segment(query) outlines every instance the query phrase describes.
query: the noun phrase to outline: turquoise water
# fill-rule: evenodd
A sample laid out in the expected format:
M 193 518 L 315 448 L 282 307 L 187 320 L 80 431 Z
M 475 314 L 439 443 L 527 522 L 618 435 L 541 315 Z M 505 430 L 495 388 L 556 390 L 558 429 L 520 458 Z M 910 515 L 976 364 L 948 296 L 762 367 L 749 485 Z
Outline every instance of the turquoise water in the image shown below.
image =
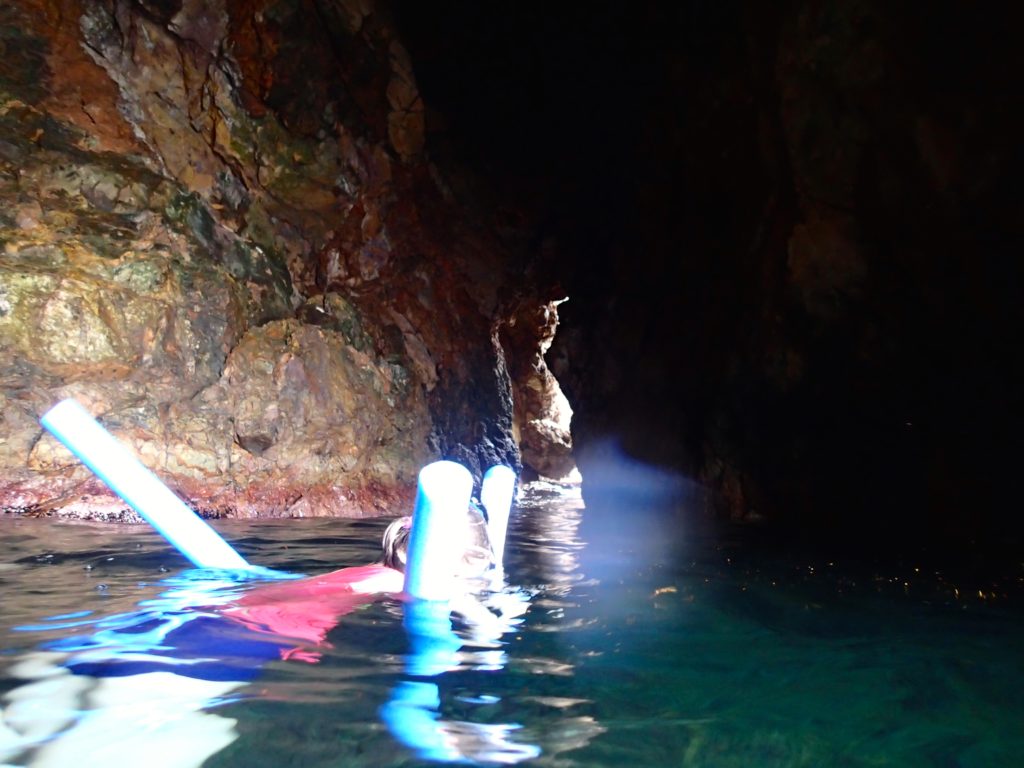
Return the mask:
M 529 605 L 521 619 L 507 621 L 500 639 L 458 628 L 466 643 L 449 671 L 432 678 L 411 678 L 406 669 L 409 646 L 398 601 L 380 600 L 342 618 L 316 662 L 268 660 L 245 683 L 176 688 L 171 674 L 133 690 L 131 679 L 96 680 L 62 671 L 70 654 L 53 650 L 54 644 L 96 630 L 104 620 L 168 608 L 186 564 L 149 530 L 18 519 L 0 519 L 4 544 L 0 561 L 0 677 L 6 731 L 0 731 L 0 764 L 61 765 L 76 755 L 75 765 L 338 766 L 412 766 L 431 763 L 383 722 L 379 713 L 410 682 L 438 697 L 420 708 L 437 743 L 469 763 L 567 766 L 1016 766 L 1024 763 L 1024 571 L 1011 569 L 997 579 L 908 559 L 873 563 L 760 545 L 757 530 L 705 531 L 692 520 L 619 504 L 618 524 L 608 529 L 586 518 L 576 490 L 534 484 L 522 499 L 510 529 L 505 600 Z M 218 523 L 218 527 L 251 562 L 310 574 L 374 560 L 384 521 L 303 520 Z M 222 594 L 244 591 L 249 585 L 224 584 Z

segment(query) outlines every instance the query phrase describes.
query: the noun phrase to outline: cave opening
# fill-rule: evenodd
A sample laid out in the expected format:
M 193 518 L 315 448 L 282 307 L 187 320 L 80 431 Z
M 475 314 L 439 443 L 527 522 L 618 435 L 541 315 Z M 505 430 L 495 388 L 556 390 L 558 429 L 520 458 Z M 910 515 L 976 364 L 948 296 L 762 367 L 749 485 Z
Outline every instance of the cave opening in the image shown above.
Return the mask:
M 1017 391 L 1024 379 L 1016 348 L 1024 323 L 1016 295 L 1024 284 L 1011 190 L 1024 156 L 1010 135 L 1024 113 L 1008 72 L 1021 70 L 1021 54 L 1003 32 L 1007 19 L 945 4 L 926 20 L 870 2 L 843 9 L 645 2 L 625 8 L 602 4 L 582 9 L 526 3 L 486 9 L 398 2 L 395 18 L 417 63 L 431 141 L 439 159 L 460 159 L 482 172 L 495 205 L 517 206 L 535 243 L 536 282 L 571 292 L 554 347 L 560 381 L 575 410 L 572 429 L 586 486 L 585 446 L 614 440 L 629 458 L 679 472 L 704 487 L 718 516 L 736 521 L 771 521 L 779 535 L 867 552 L 933 550 L 941 557 L 1013 561 L 1024 530 L 1005 481 L 1021 445 Z
M 1020 754 L 1024 516 L 1017 514 L 1024 374 L 1024 237 L 1020 185 L 1024 170 L 1024 51 L 1010 4 L 851 2 L 424 2 L 420 0 L 4 0 L 0 7 L 0 515 L 5 532 L 0 584 L 0 764 L 71 764 L 99 743 L 135 762 L 140 748 L 176 764 L 407 765 L 419 758 L 474 764 L 689 765 L 1015 765 Z M 132 523 L 139 518 L 38 423 L 41 415 L 68 397 L 78 402 L 179 496 L 255 562 L 313 578 L 284 580 L 251 604 L 256 584 L 193 571 L 148 526 L 78 525 L 78 519 Z M 449 530 L 468 514 L 484 611 L 452 619 L 451 602 L 405 600 L 399 541 L 411 532 L 419 472 L 443 459 Z M 432 551 L 442 577 L 458 556 L 455 535 Z M 148 679 L 155 670 L 185 684 L 186 699 Z M 500 528 L 517 475 L 523 482 L 509 529 Z
M 626 458 L 681 475 L 705 490 L 708 509 L 722 520 L 779 525 L 795 535 L 857 541 L 866 549 L 933 538 L 944 547 L 1014 552 L 1024 525 L 1010 510 L 1019 418 L 1022 266 L 1015 189 L 1024 165 L 1015 74 L 1023 69 L 1008 18 L 943 3 L 926 19 L 872 1 L 842 8 L 643 2 L 632 6 L 517 3 L 492 8 L 468 3 L 277 3 L 256 13 L 248 4 L 199 14 L 194 4 L 128 2 L 49 16 L 21 0 L 5 6 L 0 194 L 11 203 L 1 214 L 5 509 L 86 510 L 98 497 L 38 429 L 37 417 L 60 396 L 75 394 L 145 450 L 207 513 L 230 515 L 366 515 L 407 500 L 417 466 L 437 455 L 464 461 L 475 474 L 499 461 L 558 476 L 573 460 L 588 483 L 587 457 L 614 443 Z M 540 444 L 561 446 L 558 462 L 537 452 Z M 556 313 L 558 335 L 543 333 Z

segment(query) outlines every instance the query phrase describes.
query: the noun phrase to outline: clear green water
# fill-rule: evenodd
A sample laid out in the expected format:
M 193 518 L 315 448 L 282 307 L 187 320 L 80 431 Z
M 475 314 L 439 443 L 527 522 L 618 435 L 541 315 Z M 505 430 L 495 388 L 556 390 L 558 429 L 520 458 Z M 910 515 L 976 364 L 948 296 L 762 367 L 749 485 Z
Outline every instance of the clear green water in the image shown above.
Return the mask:
M 995 581 L 936 570 L 934 563 L 869 564 L 789 554 L 757 544 L 756 531 L 710 534 L 681 522 L 656 526 L 644 512 L 623 508 L 624 525 L 610 532 L 584 523 L 580 498 L 537 485 L 524 498 L 509 530 L 508 579 L 531 595 L 526 617 L 494 647 L 467 645 L 456 669 L 434 679 L 440 698 L 436 722 L 469 762 L 567 766 L 1012 766 L 1024 765 L 1024 622 L 1020 571 Z M 227 723 L 229 743 L 205 756 L 205 766 L 412 766 L 426 764 L 398 741 L 377 715 L 403 679 L 407 645 L 398 602 L 386 599 L 342 618 L 318 664 L 272 661 L 250 683 L 196 705 L 217 728 Z M 24 665 L 43 644 L 84 630 L 42 621 L 49 616 L 90 612 L 83 620 L 131 612 L 168 590 L 160 581 L 186 567 L 150 530 L 3 518 L 0 563 L 0 687 L 10 715 L 12 701 L 34 699 L 44 712 L 68 705 L 67 675 L 51 677 L 53 704 Z M 219 523 L 218 527 L 251 562 L 312 574 L 374 560 L 382 521 L 309 520 Z M 101 697 L 80 685 L 55 736 L 58 741 L 87 722 L 110 722 L 100 739 L 121 749 L 108 754 L 80 747 L 75 765 L 151 765 L 203 731 L 187 722 L 146 742 L 145 736 L 167 712 Z M 28 750 L 9 747 L 0 736 L 0 764 L 44 764 L 46 740 Z

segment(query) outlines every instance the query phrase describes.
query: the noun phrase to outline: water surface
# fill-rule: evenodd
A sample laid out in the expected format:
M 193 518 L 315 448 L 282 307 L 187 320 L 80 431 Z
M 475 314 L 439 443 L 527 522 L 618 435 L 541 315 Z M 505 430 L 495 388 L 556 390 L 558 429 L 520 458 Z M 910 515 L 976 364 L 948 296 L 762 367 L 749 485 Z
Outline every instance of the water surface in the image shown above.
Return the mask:
M 343 617 L 313 661 L 271 659 L 254 666 L 252 678 L 234 685 L 150 688 L 163 703 L 150 706 L 128 680 L 97 680 L 61 671 L 82 639 L 141 632 L 140 613 L 176 614 L 188 565 L 149 529 L 9 518 L 0 520 L 0 602 L 0 692 L 6 697 L 7 751 L 0 730 L 0 764 L 45 764 L 47 746 L 65 739 L 95 753 L 94 765 L 174 765 L 188 756 L 181 744 L 209 737 L 209 754 L 192 755 L 206 766 L 407 766 L 430 764 L 382 722 L 380 712 L 406 684 L 424 684 L 438 695 L 430 722 L 440 743 L 470 762 L 563 766 L 1016 766 L 1024 752 L 1024 642 L 1020 571 L 995 581 L 911 561 L 877 564 L 790 553 L 759 545 L 756 531 L 710 531 L 667 510 L 633 509 L 623 500 L 614 526 L 587 522 L 576 490 L 534 484 L 514 512 L 507 555 L 508 600 L 529 601 L 526 613 L 496 640 L 458 630 L 467 641 L 451 670 L 431 678 L 410 678 L 401 603 L 387 598 Z M 217 527 L 252 563 L 312 574 L 375 560 L 383 521 L 302 520 L 217 523 Z M 214 590 L 226 598 L 252 585 L 226 583 Z M 38 743 L 9 746 L 35 726 Z M 34 702 L 51 714 L 33 719 L 25 714 Z

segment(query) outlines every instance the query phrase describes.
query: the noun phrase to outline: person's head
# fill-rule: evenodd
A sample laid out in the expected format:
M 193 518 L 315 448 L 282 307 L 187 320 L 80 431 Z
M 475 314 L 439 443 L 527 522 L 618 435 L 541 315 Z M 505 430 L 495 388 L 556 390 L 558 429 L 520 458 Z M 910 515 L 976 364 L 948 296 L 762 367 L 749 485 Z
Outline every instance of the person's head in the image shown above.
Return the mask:
M 406 561 L 412 520 L 411 516 L 404 516 L 394 520 L 388 525 L 383 534 L 382 543 L 383 554 L 381 562 L 387 567 L 404 572 Z
M 475 505 L 471 505 L 467 511 L 461 531 L 452 531 L 453 536 L 461 535 L 463 541 L 462 552 L 457 569 L 457 575 L 466 578 L 473 578 L 483 575 L 495 562 L 488 534 L 486 522 L 481 512 Z M 382 563 L 387 566 L 404 572 L 405 568 L 412 525 L 412 516 L 405 516 L 392 521 L 385 529 L 382 540 Z

